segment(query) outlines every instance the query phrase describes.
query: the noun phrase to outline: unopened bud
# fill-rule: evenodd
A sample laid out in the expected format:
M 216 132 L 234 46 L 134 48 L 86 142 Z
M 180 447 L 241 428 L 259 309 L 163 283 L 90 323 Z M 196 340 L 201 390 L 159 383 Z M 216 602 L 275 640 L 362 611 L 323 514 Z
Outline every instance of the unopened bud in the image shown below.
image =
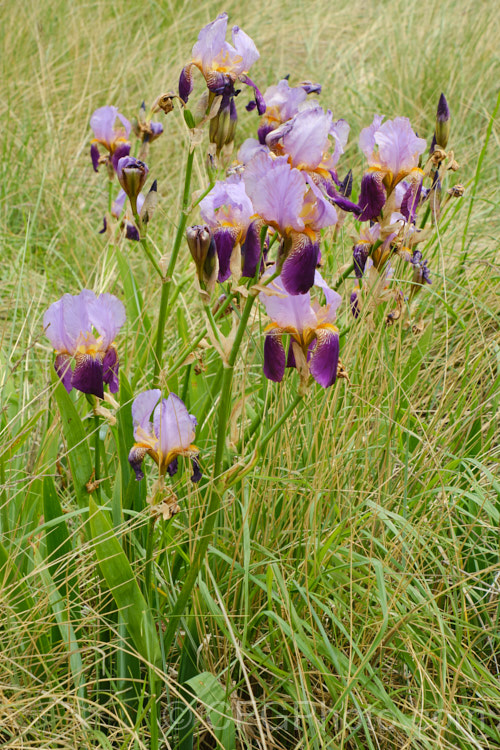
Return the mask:
M 186 235 L 189 249 L 195 262 L 198 274 L 201 280 L 201 274 L 212 240 L 212 234 L 208 226 L 203 226 L 195 225 L 187 228 Z
M 134 216 L 137 212 L 137 198 L 142 189 L 146 180 L 149 169 L 145 163 L 133 157 L 125 156 L 118 161 L 117 172 L 118 179 L 124 191 L 129 198 Z
M 445 150 L 448 141 L 450 130 L 450 120 L 451 120 L 449 107 L 444 94 L 441 94 L 437 109 L 435 135 L 436 144 Z

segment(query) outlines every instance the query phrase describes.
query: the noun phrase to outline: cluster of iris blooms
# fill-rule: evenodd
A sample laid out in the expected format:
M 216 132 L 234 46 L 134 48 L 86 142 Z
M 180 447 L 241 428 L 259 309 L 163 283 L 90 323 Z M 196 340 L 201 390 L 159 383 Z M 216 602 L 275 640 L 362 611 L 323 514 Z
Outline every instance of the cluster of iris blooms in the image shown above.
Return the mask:
M 377 114 L 358 140 L 368 166 L 361 180 L 357 201 L 352 199 L 353 179 L 351 171 L 341 180 L 336 168 L 348 142 L 349 124 L 343 119 L 337 119 L 316 100 L 322 86 L 305 81 L 292 87 L 286 78 L 261 93 L 248 73 L 260 56 L 253 41 L 238 26 L 232 28 L 232 45 L 226 41 L 227 14 L 223 13 L 201 30 L 190 60 L 180 74 L 178 99 L 185 108 L 195 85 L 194 69 L 200 70 L 207 86 L 195 108 L 194 132 L 208 126 L 212 162 L 230 162 L 236 127 L 238 82 L 252 88 L 254 99 L 245 108 L 260 115 L 256 137 L 245 140 L 222 180 L 217 180 L 198 206 L 203 224 L 189 226 L 186 239 L 195 264 L 199 290 L 205 302 L 210 300 L 217 283 L 229 282 L 237 291 L 245 279 L 254 281 L 246 287 L 257 294 L 270 319 L 264 338 L 264 374 L 270 379 L 280 383 L 287 367 L 297 368 L 304 383 L 311 377 L 325 389 L 335 382 L 339 369 L 339 333 L 335 317 L 342 298 L 321 276 L 321 232 L 340 226 L 350 212 L 359 223 L 353 246 L 353 270 L 357 280 L 350 302 L 354 316 L 383 300 L 395 299 L 401 309 L 403 295 L 397 288 L 391 291 L 392 259 L 397 256 L 412 265 L 413 289 L 431 282 L 429 269 L 417 246 L 429 236 L 446 200 L 463 191 L 457 186 L 442 197 L 442 184 L 447 171 L 458 168 L 452 153 L 446 151 L 451 116 L 444 94 L 440 98 L 434 135 L 426 158 L 427 142 L 415 134 L 406 116 L 388 120 Z M 55 368 L 68 392 L 73 388 L 103 399 L 105 383 L 113 394 L 118 388 L 118 355 L 113 342 L 126 317 L 123 305 L 115 296 L 84 291 L 74 297 L 68 294 L 49 308 L 44 319 L 44 328 L 57 353 Z M 111 181 L 116 176 L 121 187 L 105 220 L 104 232 L 113 218 L 128 239 L 139 240 L 142 225 L 147 222 L 155 198 L 156 180 L 146 196 L 142 191 L 150 171 L 145 163 L 150 143 L 161 135 L 164 127 L 151 119 L 155 112 L 173 110 L 174 94 L 159 96 L 148 115 L 144 105 L 132 124 L 112 105 L 95 110 L 90 122 L 94 135 L 90 151 L 94 170 L 104 166 Z M 196 420 L 174 393 L 164 400 L 157 388 L 137 395 L 132 408 L 135 441 L 129 459 L 138 479 L 142 478 L 142 460 L 147 453 L 156 461 L 161 476 L 176 473 L 178 455 L 197 456 L 193 443 Z M 130 155 L 132 129 L 140 141 L 139 159 Z M 421 212 L 431 213 L 431 227 L 425 228 L 417 219 Z M 200 479 L 199 467 L 195 459 L 193 481 Z

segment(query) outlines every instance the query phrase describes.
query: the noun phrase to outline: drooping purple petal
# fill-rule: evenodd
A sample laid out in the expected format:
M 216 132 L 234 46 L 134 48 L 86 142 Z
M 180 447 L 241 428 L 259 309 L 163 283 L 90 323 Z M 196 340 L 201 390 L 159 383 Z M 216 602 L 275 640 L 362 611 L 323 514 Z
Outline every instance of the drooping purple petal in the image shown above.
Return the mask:
M 235 246 L 236 236 L 235 238 L 236 231 L 232 228 L 220 228 L 215 231 L 213 235 L 218 257 L 219 264 L 218 281 L 221 283 L 227 280 L 231 274 L 230 263 L 233 250 Z
M 244 180 L 247 193 L 252 201 L 256 213 L 269 223 L 283 231 L 291 229 L 298 231 L 304 229 L 304 221 L 300 218 L 306 186 L 303 177 L 299 171 L 291 168 L 286 157 L 282 157 L 272 160 L 267 154 L 260 152 L 247 164 L 244 174 Z
M 111 393 L 117 393 L 119 389 L 119 380 L 118 376 L 119 368 L 119 362 L 117 352 L 114 347 L 110 347 L 105 353 L 103 361 L 103 382 L 109 385 L 109 389 Z
M 296 368 L 296 363 L 295 356 L 293 348 L 293 338 L 291 338 L 288 350 L 286 363 L 286 367 L 289 368 Z
M 133 241 L 139 241 L 140 237 L 138 228 L 132 222 L 126 221 L 126 238 Z
M 90 154 L 93 167 L 94 171 L 98 173 L 99 164 L 99 160 L 100 156 L 97 144 L 96 143 L 92 143 L 91 145 Z
M 264 363 L 263 367 L 264 375 L 270 380 L 277 382 L 281 382 L 284 376 L 286 359 L 285 352 L 282 341 L 281 333 L 268 333 L 265 338 L 264 347 Z
M 369 254 L 370 249 L 370 245 L 366 242 L 362 242 L 354 246 L 353 251 L 353 259 L 355 275 L 359 280 L 363 276 L 367 259 Z
M 104 397 L 103 388 L 103 364 L 102 360 L 99 356 L 95 357 L 89 354 L 76 353 L 75 358 L 75 367 L 71 382 L 72 386 L 83 393 L 92 394 L 102 399 Z
M 187 450 L 194 439 L 195 433 L 196 420 L 194 416 L 189 414 L 182 400 L 175 394 L 171 393 L 167 399 L 162 399 L 155 409 L 153 419 L 154 431 L 159 441 L 161 455 L 164 460 L 172 451 L 180 451 Z
M 142 470 L 142 466 L 143 460 L 147 452 L 148 448 L 142 445 L 134 445 L 129 453 L 128 460 L 130 464 L 136 475 L 136 480 L 139 481 L 144 478 L 144 474 Z
M 179 84 L 178 88 L 179 92 L 179 96 L 186 104 L 193 89 L 194 83 L 193 85 L 192 65 L 188 64 L 182 69 L 179 80 Z
M 107 350 L 114 340 L 118 332 L 125 322 L 126 317 L 125 308 L 122 302 L 115 296 L 107 293 L 103 293 L 97 298 L 89 299 L 88 309 L 90 321 L 102 338 L 102 349 Z
M 376 171 L 369 171 L 362 177 L 360 193 L 358 202 L 360 213 L 358 217 L 360 221 L 372 220 L 379 216 L 386 201 L 386 192 L 382 182 L 383 178 L 383 173 Z
M 196 456 L 192 456 L 191 459 L 193 473 L 191 477 L 191 482 L 196 483 L 200 481 L 203 475 L 202 474 L 200 464 L 198 459 Z
M 242 261 L 242 276 L 251 278 L 255 276 L 260 259 L 261 252 L 259 226 L 259 222 L 255 221 L 250 224 L 245 239 L 241 247 Z
M 406 191 L 401 202 L 401 213 L 408 222 L 413 222 L 416 216 L 416 212 L 420 201 L 422 189 L 422 179 L 412 182 Z
M 284 288 L 291 295 L 301 295 L 306 293 L 313 286 L 319 250 L 319 243 L 313 243 L 307 235 L 298 235 L 295 239 L 294 244 L 291 251 L 286 258 L 281 269 L 281 277 Z
M 249 76 L 245 75 L 240 77 L 241 81 L 250 87 L 254 89 L 255 102 L 257 107 L 258 114 L 262 116 L 266 111 L 266 103 L 262 94 L 256 85 Z
M 178 459 L 177 457 L 172 460 L 167 467 L 167 472 L 170 477 L 174 476 L 177 473 L 178 469 Z
M 68 393 L 72 390 L 72 386 L 71 382 L 72 378 L 71 357 L 66 354 L 57 354 L 54 365 L 55 370 L 63 385 Z
M 316 345 L 313 350 L 309 360 L 309 370 L 314 379 L 325 388 L 330 387 L 336 380 L 339 355 L 339 337 L 338 332 L 328 328 L 321 328 L 316 330 Z
M 113 152 L 111 159 L 112 165 L 116 173 L 118 169 L 118 163 L 120 159 L 129 155 L 131 146 L 130 143 L 122 142 L 117 145 L 117 146 Z

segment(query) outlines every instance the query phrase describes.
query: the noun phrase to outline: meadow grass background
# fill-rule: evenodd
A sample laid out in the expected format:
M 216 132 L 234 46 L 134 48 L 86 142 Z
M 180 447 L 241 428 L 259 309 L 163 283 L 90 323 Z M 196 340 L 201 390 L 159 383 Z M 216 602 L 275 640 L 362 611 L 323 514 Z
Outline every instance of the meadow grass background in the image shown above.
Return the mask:
M 127 116 L 175 85 L 200 28 L 223 10 L 254 39 L 262 56 L 251 75 L 262 90 L 284 76 L 322 82 L 321 103 L 351 124 L 350 144 L 339 165 L 341 174 L 352 168 L 359 183 L 363 165 L 356 138 L 376 113 L 408 116 L 420 136 L 431 135 L 439 93 L 445 92 L 452 112 L 451 144 L 461 167 L 457 177 L 467 188 L 426 250 L 434 284 L 421 292 L 412 314 L 422 333 L 398 323 L 393 328 L 359 326 L 342 340 L 341 359 L 350 376 L 327 391 L 313 385 L 303 408 L 277 433 L 257 467 L 226 497 L 205 571 L 192 603 L 195 618 L 184 623 L 198 645 L 198 667 L 215 675 L 225 690 L 237 728 L 238 748 L 500 748 L 499 555 L 500 492 L 496 414 L 499 397 L 500 347 L 498 336 L 499 143 L 497 121 L 485 152 L 485 135 L 497 102 L 499 17 L 496 2 L 431 1 L 282 3 L 94 2 L 52 2 L 4 3 L 2 13 L 0 183 L 1 300 L 0 309 L 2 542 L 8 553 L 0 599 L 0 748 L 149 747 L 147 726 L 128 723 L 114 700 L 93 702 L 84 719 L 68 667 L 69 654 L 57 639 L 40 672 L 35 666 L 40 638 L 54 632 L 54 603 L 43 574 L 40 491 L 44 476 L 53 477 L 72 532 L 72 548 L 61 561 L 61 569 L 76 569 L 82 655 L 87 677 L 105 649 L 100 626 L 110 604 L 98 589 L 93 551 L 81 534 L 50 381 L 53 355 L 41 328 L 44 310 L 65 292 L 77 293 L 83 286 L 124 296 L 113 250 L 98 233 L 107 201 L 104 175 L 91 171 L 89 115 L 98 107 L 113 103 Z M 159 254 L 168 256 L 178 218 L 185 144 L 181 117 L 173 113 L 163 120 L 165 133 L 151 152 L 161 197 L 152 233 Z M 251 327 L 234 389 L 252 414 L 266 398 L 271 425 L 296 392 L 294 378 L 266 387 L 262 375 L 262 337 L 257 319 Z M 182 475 L 175 484 L 185 509 L 158 539 L 159 612 L 167 613 L 175 588 L 169 562 L 181 543 L 190 551 L 200 529 L 200 497 Z M 192 266 L 185 246 L 175 276 L 176 298 L 167 329 L 166 364 L 199 329 Z M 204 396 L 219 371 L 209 353 L 201 376 L 179 374 L 179 389 L 186 386 L 190 411 L 203 408 L 208 419 L 197 442 L 205 470 L 209 473 L 215 436 L 214 406 Z M 159 288 L 139 248 L 129 242 L 123 247 L 153 319 L 159 303 Z M 137 375 L 133 322 L 118 337 L 125 371 L 138 390 L 149 387 L 146 373 Z M 179 667 L 174 658 L 165 675 L 161 720 L 167 748 Z M 328 281 L 351 256 L 348 224 L 324 264 Z M 204 706 L 199 703 L 196 739 L 202 748 L 215 747 Z M 257 120 L 241 111 L 237 142 L 253 132 Z M 207 186 L 201 151 L 195 163 L 193 190 Z M 340 327 L 351 322 L 344 304 Z M 339 290 L 349 299 L 351 281 Z

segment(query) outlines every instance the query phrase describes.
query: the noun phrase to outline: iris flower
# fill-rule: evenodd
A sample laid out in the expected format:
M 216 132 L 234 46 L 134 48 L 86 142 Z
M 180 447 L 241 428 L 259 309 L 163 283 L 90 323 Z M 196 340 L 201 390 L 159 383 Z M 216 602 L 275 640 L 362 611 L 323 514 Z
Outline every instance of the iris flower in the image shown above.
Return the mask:
M 383 116 L 375 115 L 372 125 L 362 130 L 358 144 L 368 160 L 369 170 L 362 179 L 357 213 L 360 220 L 371 220 L 380 215 L 387 199 L 399 182 L 408 177 L 412 184 L 421 183 L 422 171 L 418 168 L 419 158 L 426 148 L 426 140 L 416 136 L 407 117 L 398 117 L 383 123 Z
M 97 297 L 91 290 L 83 290 L 79 295 L 64 294 L 61 299 L 51 305 L 44 315 L 43 325 L 47 336 L 56 351 L 55 369 L 68 393 L 74 388 L 82 392 L 103 398 L 103 385 L 108 383 L 111 393 L 117 393 L 119 386 L 118 376 L 119 362 L 114 340 L 125 321 L 125 310 L 121 301 L 111 294 L 102 294 Z M 73 359 L 76 367 L 72 370 L 71 366 Z
M 222 282 L 227 280 L 231 274 L 231 259 L 235 249 L 241 248 L 241 264 L 243 276 L 254 277 L 260 257 L 260 246 L 259 221 L 255 216 L 255 212 L 252 202 L 245 191 L 245 183 L 237 174 L 224 181 L 217 182 L 214 187 L 200 203 L 200 212 L 202 219 L 211 229 L 217 250 L 219 267 L 218 281 Z
M 135 443 L 129 454 L 129 461 L 136 474 L 137 481 L 143 478 L 142 463 L 146 454 L 150 455 L 159 467 L 160 476 L 164 476 L 167 471 L 171 477 L 177 472 L 177 456 L 187 456 L 191 458 L 193 466 L 192 482 L 197 482 L 202 477 L 197 459 L 198 449 L 192 443 L 195 436 L 196 418 L 188 412 L 182 400 L 172 392 L 166 400 L 159 389 L 150 389 L 138 395 L 132 405 L 132 413 Z
M 318 84 L 303 83 L 291 88 L 287 79 L 282 79 L 277 84 L 268 88 L 264 94 L 264 99 L 266 106 L 266 110 L 262 118 L 258 131 L 258 139 L 261 144 L 265 144 L 265 140 L 267 135 L 284 123 L 289 121 L 298 113 L 299 109 L 305 101 L 308 94 L 321 92 L 321 86 Z M 256 106 L 252 101 L 247 107 L 247 109 L 252 109 Z
M 309 372 L 318 383 L 325 388 L 331 386 L 336 380 L 339 355 L 339 331 L 335 324 L 337 309 L 341 301 L 340 295 L 329 287 L 316 270 L 315 277 L 315 285 L 323 290 L 327 303 L 322 307 L 315 301 L 311 302 L 310 293 L 293 296 L 286 292 L 282 279 L 278 277 L 268 285 L 268 292 L 262 292 L 259 297 L 272 321 L 265 329 L 266 335 L 264 347 L 264 373 L 268 379 L 279 382 L 283 379 L 285 367 L 296 367 L 298 358 L 307 363 Z M 284 335 L 290 335 L 291 341 L 287 356 L 283 343 Z
M 227 26 L 228 13 L 221 13 L 215 20 L 204 27 L 199 33 L 198 40 L 192 49 L 192 59 L 182 70 L 179 82 L 179 96 L 186 103 L 193 89 L 192 68 L 197 67 L 204 76 L 209 91 L 216 95 L 221 95 L 229 100 L 235 95 L 234 84 L 238 80 L 254 89 L 258 112 L 263 115 L 265 108 L 265 103 L 261 93 L 247 74 L 253 64 L 261 57 L 252 39 L 236 25 L 232 27 L 232 45 L 225 41 Z M 221 107 L 227 103 L 223 101 Z
M 91 158 L 94 169 L 97 173 L 100 163 L 110 163 L 116 172 L 119 159 L 130 154 L 130 144 L 128 140 L 131 129 L 131 124 L 123 115 L 118 112 L 118 108 L 114 106 L 105 106 L 96 110 L 91 116 L 90 125 L 95 134 L 91 146 Z M 101 156 L 99 149 L 99 144 L 108 152 L 105 156 Z M 117 118 L 122 126 L 115 127 Z
M 335 209 L 325 198 L 313 180 L 307 174 L 291 166 L 286 156 L 274 158 L 269 154 L 260 152 L 246 166 L 243 174 L 246 190 L 253 204 L 255 212 L 270 226 L 277 230 L 283 238 L 278 263 L 284 288 L 290 294 L 294 295 L 306 293 L 314 285 L 316 267 L 319 256 L 319 230 L 336 223 L 337 217 Z

